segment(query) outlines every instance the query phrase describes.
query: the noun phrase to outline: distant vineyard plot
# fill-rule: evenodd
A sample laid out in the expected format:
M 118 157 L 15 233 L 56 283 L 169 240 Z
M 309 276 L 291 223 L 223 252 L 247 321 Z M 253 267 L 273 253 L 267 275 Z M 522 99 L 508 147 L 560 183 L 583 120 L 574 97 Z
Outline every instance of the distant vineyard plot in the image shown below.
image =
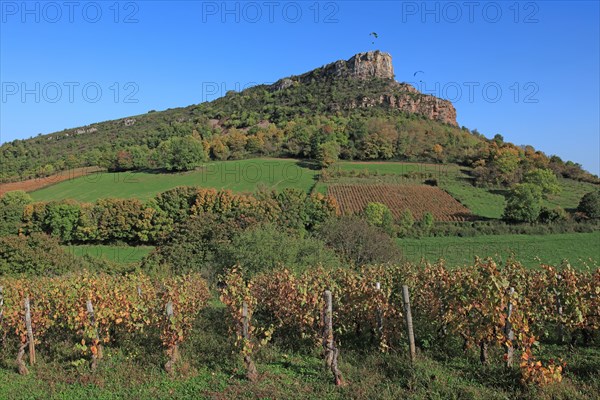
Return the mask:
M 83 167 L 81 168 L 77 168 L 66 170 L 50 176 L 31 179 L 15 182 L 0 184 L 0 196 L 7 192 L 11 191 L 22 190 L 28 192 L 36 190 L 59 183 L 65 181 L 70 180 L 103 171 L 103 169 L 99 167 Z
M 417 220 L 421 219 L 426 212 L 431 212 L 436 221 L 463 221 L 473 219 L 472 212 L 443 190 L 433 186 L 421 185 L 333 185 L 328 188 L 328 194 L 336 199 L 343 214 L 351 214 L 361 212 L 369 202 L 378 202 L 388 206 L 395 218 L 399 217 L 404 210 L 409 209 Z

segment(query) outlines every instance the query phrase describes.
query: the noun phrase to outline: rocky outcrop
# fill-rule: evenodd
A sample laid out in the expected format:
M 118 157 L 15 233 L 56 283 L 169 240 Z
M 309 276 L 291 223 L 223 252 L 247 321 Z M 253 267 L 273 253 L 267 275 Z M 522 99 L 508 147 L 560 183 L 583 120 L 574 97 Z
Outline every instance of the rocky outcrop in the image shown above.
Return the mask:
M 342 109 L 350 109 L 385 105 L 406 112 L 422 115 L 430 119 L 457 126 L 455 109 L 451 102 L 429 95 L 422 94 L 413 86 L 395 81 L 391 54 L 379 51 L 372 51 L 364 53 L 359 53 L 348 60 L 340 60 L 304 74 L 282 79 L 271 85 L 270 89 L 279 91 L 300 85 L 315 82 L 327 83 L 333 80 L 365 80 L 376 79 L 389 80 L 389 84 L 385 85 L 386 89 L 376 96 L 371 95 L 356 99 L 352 99 L 344 104 L 330 104 L 330 109 L 334 111 Z
M 283 90 L 292 86 L 295 82 L 300 83 L 309 83 L 312 81 L 319 81 L 335 79 L 367 79 L 376 78 L 393 80 L 394 74 L 391 55 L 380 51 L 370 51 L 372 52 L 359 53 L 348 60 L 339 60 L 335 62 L 301 75 L 282 79 L 275 83 L 272 88 L 276 90 Z
M 318 69 L 299 76 L 298 80 L 303 83 L 316 79 L 369 79 L 373 78 L 388 79 L 392 80 L 394 76 L 391 54 L 378 51 L 371 51 L 373 52 L 359 53 L 346 61 L 340 60 Z
M 385 105 L 406 112 L 422 115 L 429 119 L 434 120 L 458 127 L 456 120 L 456 111 L 451 102 L 431 95 L 426 95 L 421 93 L 411 85 L 395 82 L 393 86 L 398 90 L 392 90 L 393 94 L 382 94 L 375 98 L 369 97 L 365 97 L 357 101 L 353 101 L 344 108 L 350 109 L 357 108 L 363 108 L 381 105 Z

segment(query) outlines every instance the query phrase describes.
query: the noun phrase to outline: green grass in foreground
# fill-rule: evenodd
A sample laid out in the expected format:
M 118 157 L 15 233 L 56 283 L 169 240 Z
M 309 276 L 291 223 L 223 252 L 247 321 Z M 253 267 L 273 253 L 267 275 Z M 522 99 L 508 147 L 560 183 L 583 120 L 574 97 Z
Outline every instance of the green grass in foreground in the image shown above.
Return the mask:
M 506 260 L 514 254 L 514 258 L 527 267 L 532 268 L 542 263 L 559 264 L 566 258 L 575 267 L 580 268 L 587 264 L 591 266 L 600 264 L 600 231 L 591 233 L 576 233 L 545 235 L 503 235 L 468 237 L 429 237 L 418 239 L 397 239 L 406 261 L 418 262 L 423 258 L 433 263 L 442 257 L 449 266 L 459 266 L 471 264 L 476 256 L 483 257 L 490 256 L 501 262 Z
M 302 166 L 299 161 L 290 159 L 250 159 L 237 161 L 211 162 L 196 171 L 181 173 L 126 172 L 120 173 L 101 173 L 62 182 L 55 185 L 32 192 L 31 195 L 35 201 L 45 201 L 67 199 L 72 199 L 84 202 L 91 202 L 101 198 L 137 198 L 143 200 L 148 199 L 159 193 L 178 186 L 196 186 L 220 189 L 227 189 L 237 192 L 254 192 L 260 185 L 280 191 L 284 188 L 298 188 L 306 192 L 315 184 L 315 176 L 318 171 Z
M 153 250 L 154 246 L 124 246 L 102 245 L 72 245 L 68 246 L 62 246 L 67 253 L 80 257 L 87 255 L 97 258 L 103 258 L 110 261 L 122 264 L 126 264 L 138 262 Z

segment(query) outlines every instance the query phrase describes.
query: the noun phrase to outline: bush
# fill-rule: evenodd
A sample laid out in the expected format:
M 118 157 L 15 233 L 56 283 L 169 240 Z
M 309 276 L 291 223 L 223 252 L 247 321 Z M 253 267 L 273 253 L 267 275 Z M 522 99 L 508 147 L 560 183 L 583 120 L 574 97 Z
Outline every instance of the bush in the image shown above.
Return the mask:
M 577 208 L 578 211 L 583 213 L 589 218 L 596 219 L 600 218 L 600 190 L 587 193 L 582 197 Z
M 362 218 L 355 216 L 342 216 L 344 217 L 334 218 L 322 225 L 318 232 L 318 236 L 341 257 L 342 261 L 349 262 L 357 266 L 376 263 L 381 263 L 392 262 L 399 259 L 401 255 L 400 250 L 394 239 L 389 235 L 379 228 L 372 225 Z
M 537 220 L 541 210 L 542 192 L 541 188 L 538 185 L 530 183 L 526 183 L 524 184 L 518 184 L 512 189 L 507 198 L 507 204 L 503 215 L 503 219 L 514 222 L 533 222 Z
M 213 213 L 203 213 L 191 217 L 175 229 L 166 242 L 151 253 L 142 261 L 142 269 L 150 271 L 160 271 L 170 273 L 181 274 L 191 272 L 200 272 L 206 279 L 213 279 L 216 273 L 220 273 L 220 267 L 222 260 L 219 259 L 219 250 L 228 245 L 235 234 L 245 227 L 233 220 L 222 221 L 219 216 Z
M 523 182 L 528 183 L 534 184 L 540 187 L 542 194 L 558 194 L 561 190 L 558 180 L 556 176 L 552 170 L 548 169 L 543 169 L 537 168 L 528 172 L 525 176 Z
M 197 188 L 188 186 L 180 186 L 158 194 L 154 199 L 157 206 L 162 210 L 176 223 L 178 223 L 182 221 L 190 215 L 190 210 L 195 201 L 197 194 Z
M 421 222 L 422 227 L 425 231 L 429 232 L 432 228 L 434 225 L 434 217 L 432 213 L 430 212 L 426 212 L 423 216 Z
M 538 218 L 539 222 L 544 223 L 554 223 L 567 220 L 569 217 L 568 213 L 561 207 L 558 206 L 552 209 L 546 207 L 542 207 Z
M 321 168 L 325 169 L 333 164 L 338 161 L 339 156 L 340 152 L 340 146 L 338 143 L 331 141 L 319 144 L 317 151 L 316 160 Z
M 326 247 L 322 241 L 311 237 L 300 237 L 280 230 L 271 224 L 264 224 L 242 232 L 234 236 L 231 242 L 218 251 L 223 255 L 219 257 L 220 263 L 220 269 L 224 270 L 237 264 L 241 265 L 241 269 L 249 275 L 253 275 L 257 273 L 273 270 L 280 266 L 284 266 L 290 270 L 298 272 L 312 266 L 321 265 L 328 267 L 335 267 L 340 265 L 339 260 L 334 252 Z
M 395 230 L 394 221 L 392 214 L 388 207 L 384 204 L 375 202 L 368 203 L 363 212 L 367 221 L 376 226 L 381 228 L 387 232 L 388 234 L 393 235 Z
M 402 212 L 398 221 L 399 231 L 399 236 L 407 236 L 410 232 L 414 225 L 415 221 L 412 213 L 408 208 Z
M 35 233 L 30 236 L 12 236 L 0 237 L 0 275 L 11 274 L 27 274 L 39 276 L 44 275 L 48 276 L 59 275 L 66 272 L 80 268 L 75 259 L 62 249 L 57 239 L 41 233 Z
M 57 238 L 63 242 L 70 242 L 74 237 L 75 229 L 80 218 L 80 206 L 76 203 L 68 201 L 64 202 L 51 202 L 46 205 L 45 222 L 45 231 L 49 234 Z

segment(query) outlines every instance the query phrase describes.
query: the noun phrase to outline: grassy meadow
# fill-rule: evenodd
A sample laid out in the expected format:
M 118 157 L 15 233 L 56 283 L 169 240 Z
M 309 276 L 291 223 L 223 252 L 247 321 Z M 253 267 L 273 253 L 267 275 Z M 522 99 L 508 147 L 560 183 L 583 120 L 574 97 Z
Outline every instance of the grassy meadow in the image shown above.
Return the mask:
M 419 239 L 398 239 L 405 261 L 418 262 L 422 259 L 433 262 L 443 258 L 449 266 L 459 266 L 471 264 L 476 256 L 483 257 L 492 257 L 500 263 L 512 257 L 527 267 L 532 268 L 542 263 L 555 265 L 559 264 L 564 260 L 568 260 L 574 267 L 583 268 L 587 265 L 592 267 L 600 265 L 600 231 L 590 233 L 576 233 L 545 235 L 503 235 L 468 237 L 427 237 Z
M 299 161 L 290 159 L 251 159 L 246 160 L 219 162 L 211 162 L 195 171 L 179 173 L 130 172 L 114 173 L 99 173 L 62 182 L 58 184 L 32 192 L 31 196 L 37 201 L 45 201 L 67 199 L 72 199 L 84 202 L 91 202 L 101 198 L 137 198 L 141 200 L 146 200 L 159 193 L 178 186 L 195 186 L 220 189 L 227 189 L 237 192 L 253 192 L 262 186 L 270 189 L 281 190 L 285 188 L 298 188 L 307 192 L 314 184 L 318 171 L 309 168 Z

